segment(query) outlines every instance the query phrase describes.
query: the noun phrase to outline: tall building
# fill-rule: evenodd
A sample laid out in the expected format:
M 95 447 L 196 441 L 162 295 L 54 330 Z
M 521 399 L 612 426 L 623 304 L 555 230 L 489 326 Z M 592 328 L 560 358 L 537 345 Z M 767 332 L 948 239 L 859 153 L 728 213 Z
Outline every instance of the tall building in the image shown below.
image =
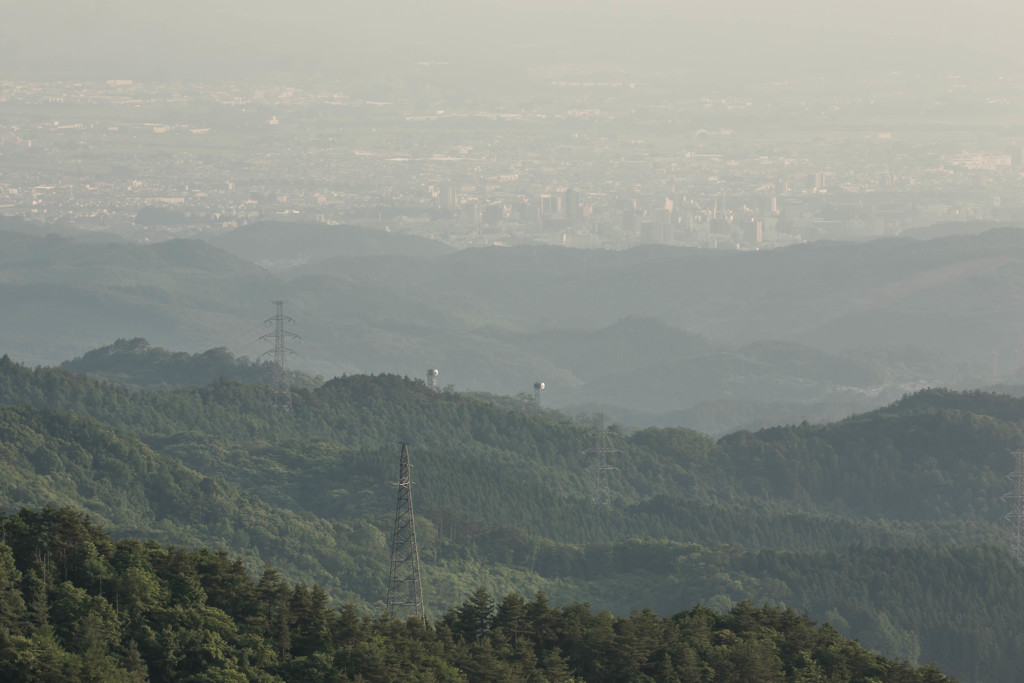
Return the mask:
M 566 220 L 570 223 L 577 222 L 580 218 L 580 198 L 578 192 L 571 188 L 567 188 L 564 194 L 564 205 Z
M 440 185 L 438 193 L 440 208 L 441 210 L 450 212 L 455 210 L 457 206 L 457 195 L 455 186 L 451 184 Z
M 563 197 L 559 195 L 543 194 L 541 197 L 541 212 L 546 215 L 561 213 L 563 205 Z

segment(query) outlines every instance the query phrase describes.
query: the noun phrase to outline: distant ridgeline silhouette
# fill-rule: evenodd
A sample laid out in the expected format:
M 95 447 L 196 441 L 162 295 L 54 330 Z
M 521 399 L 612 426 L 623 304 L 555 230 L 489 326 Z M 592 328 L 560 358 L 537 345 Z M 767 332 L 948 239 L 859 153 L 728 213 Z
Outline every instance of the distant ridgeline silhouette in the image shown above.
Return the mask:
M 134 389 L 159 390 L 187 387 L 202 387 L 222 378 L 241 381 L 273 384 L 275 377 L 274 361 L 236 357 L 225 347 L 214 348 L 201 353 L 173 352 L 160 347 L 152 347 L 146 339 L 137 337 L 132 339 L 119 339 L 111 344 L 87 352 L 80 357 L 61 363 L 61 369 L 84 374 Z M 315 387 L 322 381 L 299 371 L 288 371 L 290 385 L 294 387 Z

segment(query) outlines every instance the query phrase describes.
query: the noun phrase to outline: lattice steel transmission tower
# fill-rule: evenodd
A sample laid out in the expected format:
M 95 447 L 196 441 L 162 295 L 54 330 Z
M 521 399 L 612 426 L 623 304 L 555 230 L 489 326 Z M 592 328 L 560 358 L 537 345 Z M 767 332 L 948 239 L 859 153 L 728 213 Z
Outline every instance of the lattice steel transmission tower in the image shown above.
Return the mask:
M 387 601 L 387 613 L 393 616 L 416 617 L 427 625 L 423 600 L 417 543 L 416 539 L 408 444 L 402 442 L 400 461 L 400 474 L 391 555 Z
M 288 339 L 299 339 L 298 335 L 286 330 L 286 325 L 294 324 L 295 320 L 283 314 L 284 300 L 273 301 L 276 307 L 276 315 L 266 320 L 264 324 L 274 324 L 274 332 L 261 336 L 260 340 L 273 341 L 274 348 L 262 354 L 266 356 L 273 354 L 273 367 L 271 405 L 276 409 L 287 412 L 292 411 L 292 405 L 290 385 L 286 368 L 286 358 L 289 354 L 294 355 L 294 351 L 286 346 Z
M 608 473 L 619 469 L 607 463 L 607 455 L 621 452 L 612 445 L 612 433 L 604 428 L 604 414 L 597 414 L 595 421 L 595 428 L 590 435 L 593 440 L 592 448 L 587 449 L 584 453 L 591 456 L 591 465 L 585 469 L 591 474 L 591 500 L 595 506 L 607 509 L 611 509 L 611 502 Z
M 1016 466 L 1014 471 L 1007 476 L 1013 483 L 1013 490 L 1004 495 L 1003 499 L 1009 499 L 1013 501 L 1013 509 L 1005 516 L 1013 528 L 1013 535 L 1010 546 L 1012 553 L 1019 564 L 1024 566 L 1024 451 L 1015 451 Z

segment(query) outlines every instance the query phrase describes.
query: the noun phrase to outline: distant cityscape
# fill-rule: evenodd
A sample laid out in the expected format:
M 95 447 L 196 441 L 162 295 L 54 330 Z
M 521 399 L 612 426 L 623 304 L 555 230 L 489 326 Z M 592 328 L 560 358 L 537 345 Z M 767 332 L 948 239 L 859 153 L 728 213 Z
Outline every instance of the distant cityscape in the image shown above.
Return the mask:
M 1020 125 L 1024 96 L 1021 84 L 1002 77 L 979 83 L 953 75 L 926 78 L 895 72 L 841 86 L 823 79 L 724 87 L 664 75 L 633 80 L 627 72 L 589 72 L 580 68 L 535 70 L 512 87 L 468 88 L 447 63 L 412 64 L 405 79 L 375 85 L 260 83 L 211 85 L 113 80 L 93 83 L 0 81 L 0 214 L 147 241 L 225 231 L 255 221 L 314 221 L 329 224 L 356 224 L 427 237 L 458 247 L 528 244 L 620 249 L 647 243 L 726 249 L 759 249 L 819 239 L 868 239 L 949 221 L 1024 221 L 1024 130 Z

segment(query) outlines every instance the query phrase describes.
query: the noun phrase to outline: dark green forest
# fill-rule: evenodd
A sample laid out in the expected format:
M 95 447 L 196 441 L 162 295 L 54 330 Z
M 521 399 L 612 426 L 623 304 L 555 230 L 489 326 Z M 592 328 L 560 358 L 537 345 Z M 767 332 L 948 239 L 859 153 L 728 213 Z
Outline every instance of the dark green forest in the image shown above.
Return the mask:
M 578 602 L 552 608 L 543 592 L 528 600 L 513 591 L 496 601 L 483 587 L 432 623 L 370 615 L 348 602 L 333 609 L 319 585 L 291 584 L 269 565 L 255 578 L 225 552 L 192 551 L 129 538 L 115 542 L 87 518 L 68 508 L 46 508 L 0 517 L 0 675 L 7 681 L 400 681 L 708 681 L 764 683 L 774 681 L 890 681 L 894 683 L 936 683 L 949 680 L 933 666 L 915 667 L 877 655 L 793 610 L 741 602 L 722 614 L 701 606 L 664 618 L 645 608 L 622 618 Z
M 246 357 L 237 358 L 223 346 L 200 353 L 173 352 L 160 347 L 154 347 L 144 338 L 117 339 L 111 344 L 87 352 L 80 357 L 62 363 L 60 367 L 75 373 L 85 374 L 133 389 L 156 390 L 203 386 L 222 378 L 251 382 L 273 382 L 273 362 L 264 358 L 250 359 Z M 322 380 L 297 371 L 288 371 L 287 375 L 291 386 L 317 386 Z
M 687 613 L 699 604 L 727 619 L 743 600 L 777 614 L 804 614 L 871 649 L 914 666 L 931 663 L 965 681 L 1012 681 L 1024 649 L 1024 575 L 1007 550 L 1006 502 L 1002 500 L 1024 428 L 1024 400 L 993 394 L 933 390 L 918 392 L 879 410 L 825 425 L 802 424 L 728 435 L 718 440 L 681 428 L 608 429 L 611 507 L 594 506 L 590 495 L 594 417 L 570 417 L 519 399 L 499 400 L 431 389 L 424 382 L 393 375 L 353 375 L 294 389 L 292 413 L 272 410 L 268 385 L 221 379 L 207 385 L 160 391 L 134 390 L 57 368 L 26 368 L 4 356 L 0 366 L 0 459 L 3 463 L 0 506 L 7 511 L 69 507 L 86 514 L 118 539 L 138 538 L 219 555 L 255 577 L 269 565 L 288 583 L 320 587 L 326 606 L 350 605 L 361 615 L 382 613 L 400 441 L 410 443 L 425 597 L 437 637 L 452 626 L 450 608 L 482 589 L 492 596 L 544 594 L 558 613 L 579 601 L 622 618 Z M 682 654 L 659 650 L 657 661 L 681 665 Z M 799 678 L 783 667 L 787 680 L 829 680 L 829 675 Z M 503 644 L 492 638 L 491 653 L 501 661 Z

